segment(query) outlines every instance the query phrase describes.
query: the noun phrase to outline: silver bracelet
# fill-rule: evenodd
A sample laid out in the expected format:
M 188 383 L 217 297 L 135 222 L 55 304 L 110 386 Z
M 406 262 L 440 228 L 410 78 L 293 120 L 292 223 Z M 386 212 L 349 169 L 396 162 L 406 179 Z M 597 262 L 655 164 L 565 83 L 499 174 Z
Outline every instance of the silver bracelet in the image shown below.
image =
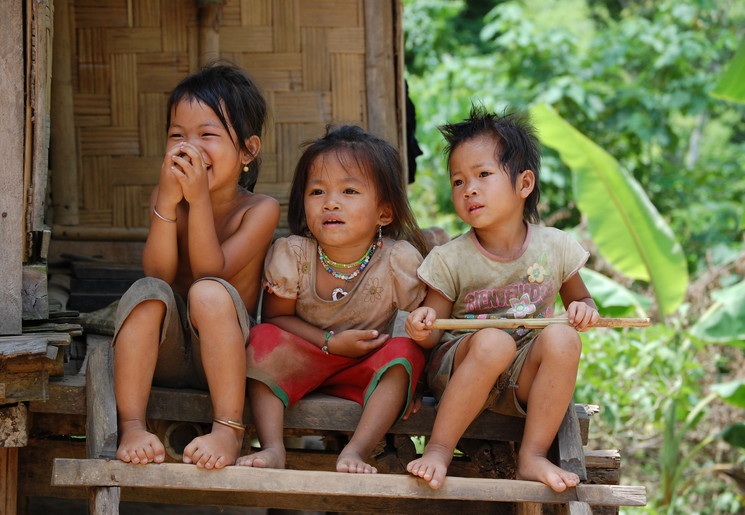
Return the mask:
M 157 217 L 166 222 L 172 223 L 176 223 L 178 221 L 175 219 L 170 219 L 160 214 L 154 206 L 153 208 L 153 212 Z

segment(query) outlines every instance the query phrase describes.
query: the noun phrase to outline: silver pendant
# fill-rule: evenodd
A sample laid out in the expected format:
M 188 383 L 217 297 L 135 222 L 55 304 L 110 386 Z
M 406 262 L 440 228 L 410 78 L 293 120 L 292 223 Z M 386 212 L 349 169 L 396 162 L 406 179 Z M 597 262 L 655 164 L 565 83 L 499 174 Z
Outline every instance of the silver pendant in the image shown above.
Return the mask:
M 337 301 L 339 300 L 348 294 L 349 293 L 342 288 L 340 287 L 336 287 L 332 292 L 332 299 L 333 301 Z

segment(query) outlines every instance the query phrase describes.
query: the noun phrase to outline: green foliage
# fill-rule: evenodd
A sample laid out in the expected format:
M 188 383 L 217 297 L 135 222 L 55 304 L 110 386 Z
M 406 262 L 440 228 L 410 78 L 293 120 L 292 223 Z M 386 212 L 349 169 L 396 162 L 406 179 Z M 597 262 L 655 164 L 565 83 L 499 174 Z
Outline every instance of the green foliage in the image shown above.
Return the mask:
M 704 340 L 725 343 L 731 343 L 745 347 L 745 280 L 733 286 L 722 290 L 712 292 L 712 297 L 715 301 L 692 328 L 692 333 Z
M 547 106 L 540 104 L 532 107 L 531 112 L 542 142 L 558 151 L 562 159 L 572 170 L 575 197 L 580 210 L 587 218 L 588 229 L 600 252 L 614 267 L 628 277 L 651 282 L 662 313 L 671 315 L 682 301 L 687 287 L 687 265 L 680 247 L 667 224 L 650 202 L 636 181 L 623 170 L 615 159 L 575 129 Z
M 594 299 L 602 316 L 611 317 L 646 317 L 650 304 L 649 299 L 626 288 L 610 278 L 588 268 L 584 268 L 579 271 L 582 278 L 589 291 L 591 291 Z
M 743 38 L 737 51 L 734 57 L 712 92 L 712 96 L 741 103 L 745 103 L 745 81 L 743 81 L 742 72 L 745 68 L 745 38 Z

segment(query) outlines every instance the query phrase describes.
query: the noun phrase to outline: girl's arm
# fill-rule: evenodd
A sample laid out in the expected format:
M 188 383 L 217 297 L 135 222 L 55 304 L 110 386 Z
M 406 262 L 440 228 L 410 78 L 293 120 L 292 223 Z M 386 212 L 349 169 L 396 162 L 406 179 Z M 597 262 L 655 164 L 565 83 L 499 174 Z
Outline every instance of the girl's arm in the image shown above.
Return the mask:
M 178 224 L 178 212 L 177 208 L 178 202 L 168 201 L 167 196 L 162 194 L 164 189 L 159 185 L 154 188 L 150 200 L 150 227 L 143 251 L 142 259 L 143 271 L 146 276 L 159 278 L 170 284 L 175 280 L 178 267 L 178 242 L 177 238 Z M 164 220 L 155 214 L 155 209 L 161 216 L 173 221 Z
M 276 200 L 268 196 L 253 194 L 253 205 L 244 211 L 237 229 L 221 243 L 217 236 L 211 203 L 197 206 L 190 204 L 189 229 L 189 255 L 192 274 L 195 279 L 202 277 L 218 277 L 229 280 L 245 268 L 248 264 L 257 260 L 262 261 L 271 242 L 280 216 L 280 207 Z
M 431 327 L 435 320 L 439 318 L 448 318 L 451 316 L 453 303 L 437 291 L 431 288 L 429 288 L 426 296 L 421 306 L 417 308 L 409 314 L 406 320 L 405 327 L 406 333 L 421 346 L 425 348 L 432 348 L 439 342 L 443 334 L 443 330 L 432 330 Z
M 280 297 L 271 293 L 265 293 L 262 303 L 262 321 L 274 324 L 284 330 L 294 334 L 321 348 L 328 344 L 328 352 L 332 354 L 350 357 L 360 357 L 382 346 L 389 337 L 389 334 L 380 334 L 375 330 L 346 330 L 332 335 L 325 329 L 317 327 L 299 318 L 295 313 L 296 300 Z
M 597 307 L 579 273 L 576 273 L 563 283 L 560 292 L 563 303 L 567 311 L 567 317 L 569 321 L 578 331 L 582 331 L 596 323 L 599 318 Z

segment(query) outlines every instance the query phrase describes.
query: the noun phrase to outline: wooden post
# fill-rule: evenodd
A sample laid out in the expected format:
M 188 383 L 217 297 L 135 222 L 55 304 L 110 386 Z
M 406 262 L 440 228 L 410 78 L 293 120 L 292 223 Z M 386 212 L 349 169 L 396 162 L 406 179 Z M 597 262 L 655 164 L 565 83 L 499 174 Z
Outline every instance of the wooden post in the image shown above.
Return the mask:
M 54 0 L 54 25 L 55 33 L 54 42 L 51 111 L 51 131 L 54 135 L 50 149 L 52 172 L 51 182 L 52 190 L 53 211 L 55 223 L 62 225 L 77 225 L 79 221 L 78 178 L 78 165 L 77 142 L 74 123 L 71 50 L 71 32 L 69 20 L 69 0 Z
M 211 60 L 219 58 L 220 54 L 220 45 L 219 28 L 222 18 L 222 0 L 198 0 L 199 12 L 199 63 L 202 67 Z
M 559 466 L 563 469 L 577 474 L 582 481 L 587 481 L 587 475 L 584 453 L 580 433 L 579 423 L 574 403 L 571 402 L 566 412 L 557 434 L 559 458 Z
M 365 65 L 367 98 L 367 126 L 369 131 L 394 145 L 400 145 L 401 133 L 403 129 L 397 115 L 397 98 L 399 91 L 397 80 L 402 80 L 396 73 L 396 62 L 394 52 L 395 35 L 394 24 L 395 0 L 364 0 L 366 51 L 366 61 Z M 400 152 L 405 150 L 399 147 Z
M 7 514 L 13 514 L 17 513 L 17 493 L 18 471 L 18 447 L 4 447 L 0 449 L 0 512 Z
M 113 349 L 110 338 L 91 335 L 87 339 L 86 400 L 87 413 L 86 428 L 86 448 L 88 458 L 115 458 L 117 440 L 117 423 L 113 376 Z M 120 487 L 94 487 L 89 489 L 88 500 L 90 515 L 116 515 L 119 511 Z
M 24 160 L 24 51 L 22 3 L 15 0 L 0 0 L 0 8 L 3 14 L 0 24 L 0 89 L 3 93 L 0 97 L 0 161 L 0 237 L 1 242 L 0 249 L 0 335 L 20 334 L 22 329 L 22 305 L 21 292 L 24 239 L 24 194 L 23 190 Z

